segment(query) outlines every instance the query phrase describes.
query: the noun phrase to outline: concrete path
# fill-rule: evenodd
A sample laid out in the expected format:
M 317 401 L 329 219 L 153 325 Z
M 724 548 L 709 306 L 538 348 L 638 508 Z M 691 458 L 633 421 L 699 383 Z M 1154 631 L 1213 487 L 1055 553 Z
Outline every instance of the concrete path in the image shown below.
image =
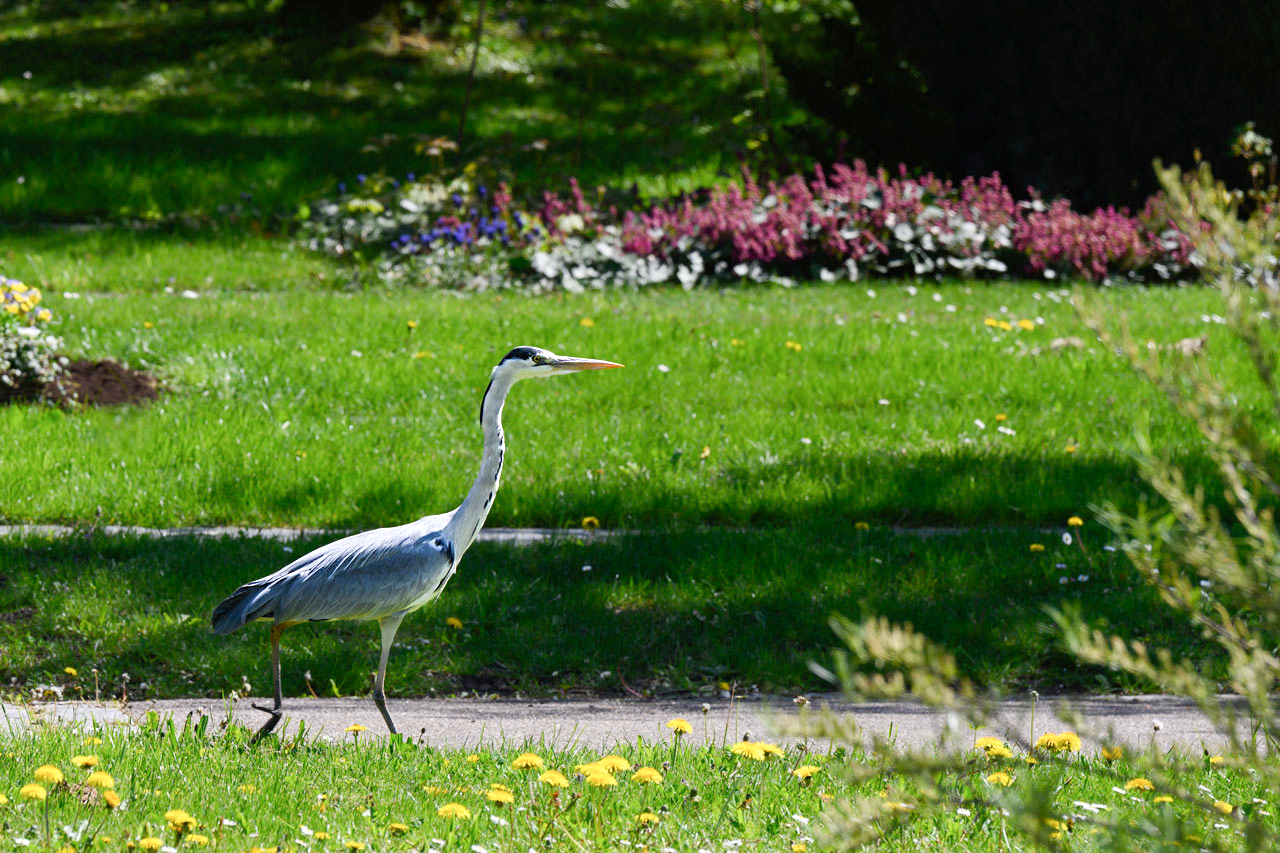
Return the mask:
M 591 749 L 607 749 L 620 742 L 668 740 L 672 734 L 664 725 L 672 717 L 684 717 L 693 727 L 690 742 L 754 739 L 798 740 L 776 735 L 777 720 L 795 720 L 798 711 L 790 697 L 753 698 L 732 705 L 725 699 L 710 699 L 704 721 L 701 697 L 646 700 L 390 699 L 387 705 L 401 732 L 433 745 L 472 748 L 504 744 L 562 746 L 572 743 Z M 1083 715 L 1086 725 L 1078 729 L 1088 750 L 1100 744 L 1124 743 L 1142 748 L 1153 742 L 1162 750 L 1178 746 L 1194 754 L 1221 749 L 1225 741 L 1189 701 L 1166 696 L 1041 698 L 1036 707 L 1035 734 L 1072 728 L 1052 712 L 1067 701 Z M 882 702 L 850 705 L 835 697 L 811 697 L 809 710 L 825 708 L 853 713 L 865 739 L 888 737 L 905 746 L 926 747 L 945 742 L 958 747 L 970 746 L 977 735 L 994 734 L 1015 745 L 1031 735 L 1030 701 L 1022 700 L 1003 702 L 988 727 L 976 733 L 960 722 L 910 702 Z M 101 714 L 101 722 L 109 724 L 141 720 L 151 709 L 180 723 L 190 714 L 210 714 L 212 731 L 231 715 L 236 722 L 255 728 L 266 718 L 244 699 L 231 703 L 214 700 L 184 699 L 132 704 L 125 708 L 90 709 L 72 704 L 57 705 L 57 718 L 80 722 Z M 367 727 L 364 738 L 384 736 L 385 727 L 371 700 L 362 698 L 323 699 L 287 698 L 282 730 L 294 731 L 301 719 L 311 733 L 330 738 L 351 738 L 343 729 L 356 722 Z M 7 716 L 19 717 L 9 705 Z
M 328 537 L 336 539 L 359 531 L 350 529 L 245 527 L 225 526 L 159 528 L 119 525 L 91 525 L 81 526 L 50 524 L 0 524 L 0 536 L 33 536 L 49 538 L 63 538 L 75 535 L 130 536 L 159 539 L 183 537 L 204 538 L 247 538 L 286 542 L 305 537 Z M 620 531 L 537 528 L 489 528 L 481 531 L 479 537 L 481 541 L 518 545 L 526 545 L 562 537 L 583 540 L 589 540 L 619 535 Z

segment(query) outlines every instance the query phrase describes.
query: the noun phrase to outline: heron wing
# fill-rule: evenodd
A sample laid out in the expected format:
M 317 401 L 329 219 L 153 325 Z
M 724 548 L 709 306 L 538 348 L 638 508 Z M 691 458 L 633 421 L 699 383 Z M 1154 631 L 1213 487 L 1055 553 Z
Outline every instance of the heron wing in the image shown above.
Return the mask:
M 435 517 L 403 526 L 368 531 L 324 545 L 252 585 L 258 587 L 245 609 L 248 619 L 269 617 L 278 622 L 310 621 L 340 619 L 374 619 L 420 606 L 438 595 L 454 566 L 453 551 L 441 534 L 442 524 L 425 524 Z

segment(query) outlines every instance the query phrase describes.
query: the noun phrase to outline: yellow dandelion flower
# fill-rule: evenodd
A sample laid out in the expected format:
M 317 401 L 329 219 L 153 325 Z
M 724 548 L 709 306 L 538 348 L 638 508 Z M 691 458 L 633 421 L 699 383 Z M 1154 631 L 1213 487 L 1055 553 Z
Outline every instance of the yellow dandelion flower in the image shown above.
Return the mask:
M 502 783 L 495 782 L 490 784 L 490 789 L 495 790 L 500 790 L 510 792 L 512 789 L 508 786 Z
M 87 768 L 96 766 L 99 762 L 99 758 L 95 755 L 76 755 L 71 759 L 71 763 L 76 766 L 82 768 Z
M 158 850 L 163 846 L 163 842 L 161 839 L 154 837 L 147 837 L 139 840 L 138 845 L 142 850 Z
M 1119 746 L 1112 747 L 1104 747 L 1100 752 L 1102 758 L 1108 762 L 1112 762 L 1117 760 L 1123 756 L 1123 748 Z
M 193 833 L 186 836 L 186 846 L 207 846 L 209 842 L 208 836 Z
M 1034 766 L 1038 764 L 1038 760 L 1034 756 L 1028 755 L 1024 759 L 1025 763 L 1030 766 Z
M 628 771 L 632 769 L 632 765 L 625 759 L 615 755 L 609 755 L 599 759 L 596 763 L 597 765 L 608 772 L 612 773 Z
M 103 789 L 109 789 L 114 788 L 114 780 L 112 776 L 104 771 L 98 770 L 91 773 L 86 780 L 86 784 L 92 787 Z
M 237 789 L 240 793 L 251 794 L 256 793 L 256 786 L 251 784 L 240 784 Z M 345 763 L 345 758 L 340 759 L 340 763 Z M 156 790 L 157 795 L 161 793 Z
M 154 328 L 154 323 L 150 321 L 144 321 L 143 325 L 145 329 L 150 329 Z
M 445 788 L 433 785 L 424 785 L 423 790 L 429 794 L 436 795 L 443 794 L 447 792 Z
M 777 745 L 763 742 L 757 742 L 757 744 L 767 756 L 781 757 L 785 756 L 785 751 Z
M 1064 731 L 1057 736 L 1057 747 L 1058 751 L 1069 751 L 1076 752 L 1080 751 L 1082 745 L 1080 737 L 1074 732 L 1068 731 Z
M 1083 525 L 1084 523 L 1083 519 L 1077 516 L 1073 516 L 1067 519 L 1068 526 L 1074 527 L 1078 527 Z
M 68 666 L 64 668 L 64 673 L 69 676 L 73 677 L 73 678 L 78 676 L 78 670 L 73 667 Z
M 1127 781 L 1124 785 L 1124 789 L 1130 791 L 1138 790 L 1141 791 L 1150 791 L 1154 790 L 1154 785 L 1150 780 L 1143 777 L 1136 777 Z
M 430 357 L 434 357 L 431 352 L 419 350 L 414 352 L 410 357 L 416 360 L 425 358 Z
M 563 788 L 570 786 L 567 779 L 561 772 L 554 770 L 548 770 L 538 776 L 538 780 L 550 786 Z
M 350 840 L 345 843 L 346 849 L 353 850 L 364 850 L 366 845 L 362 842 Z
M 41 801 L 45 800 L 47 796 L 47 790 L 41 785 L 34 783 L 29 783 L 20 789 L 19 794 L 22 798 L 27 799 Z
M 594 516 L 587 516 L 582 519 L 581 523 L 582 529 L 596 529 L 600 527 L 600 522 L 598 518 Z
M 575 772 L 584 775 L 602 769 L 598 763 L 593 761 L 584 764 L 574 765 Z
M 644 784 L 652 784 L 661 783 L 663 779 L 662 775 L 654 768 L 646 766 L 638 769 L 632 777 L 632 781 Z
M 1020 320 L 1019 320 L 1017 325 L 1024 330 L 1033 330 L 1036 326 L 1035 321 L 1025 318 Z
M 533 753 L 523 753 L 516 758 L 512 763 L 512 767 L 516 769 L 522 769 L 539 768 L 544 766 L 543 760 L 537 755 Z
M 595 321 L 591 317 L 587 317 L 583 316 L 579 322 L 581 327 L 587 328 L 591 328 L 595 326 Z
M 0 806 L 9 804 L 9 800 L 7 796 L 1 793 L 0 794 Z
M 418 321 L 412 319 L 408 319 L 406 325 L 411 330 L 417 328 L 418 324 Z
M 651 812 L 643 812 L 636 816 L 636 822 L 640 824 L 651 823 L 657 823 L 661 820 L 657 815 Z
M 358 723 L 350 725 L 344 729 L 345 732 L 358 734 L 359 733 L 367 730 L 367 727 Z
M 1011 750 L 1004 746 L 1000 745 L 985 750 L 986 756 L 990 761 L 1005 759 L 1009 759 L 1013 757 Z
M 997 413 L 995 416 L 995 420 L 998 422 L 1002 422 L 1007 421 L 1008 417 L 1006 413 Z
M 475 763 L 479 762 L 480 758 L 479 754 L 469 754 L 466 758 L 467 763 Z
M 464 627 L 462 621 L 456 617 L 452 616 L 446 618 L 445 622 L 446 626 L 458 630 L 462 629 Z
M 995 785 L 999 785 L 1005 787 L 1010 786 L 1013 782 L 1013 778 L 1010 774 L 1003 772 L 994 772 L 986 777 L 986 781 Z
M 104 741 L 99 737 L 87 737 L 82 741 L 86 745 L 101 745 Z
M 589 785 L 593 787 L 607 787 L 616 786 L 617 782 L 614 776 L 604 769 L 597 768 L 586 775 L 586 780 Z
M 1152 802 L 1156 804 L 1165 803 L 1170 803 L 1174 802 L 1172 797 L 1168 795 L 1158 795 L 1153 798 Z
M 514 796 L 510 791 L 495 788 L 486 792 L 486 798 L 491 801 L 501 803 L 510 803 L 514 801 Z
M 739 347 L 745 345 L 744 341 L 740 339 L 736 338 L 732 338 L 730 342 L 731 346 Z
M 109 809 L 115 809 L 120 805 L 121 799 L 119 795 L 112 790 L 105 790 L 102 795 L 104 801 Z
M 393 835 L 402 835 L 408 832 L 409 828 L 406 824 L 398 822 L 391 822 L 386 829 Z
M 1072 454 L 1077 451 L 1077 445 L 1067 445 L 1064 449 L 1065 453 Z
M 1033 553 L 1043 553 L 1046 549 L 1044 545 L 1039 543 L 1033 543 L 1029 545 L 1029 550 Z
M 1003 331 L 1011 331 L 1012 327 L 1011 323 L 1007 321 L 1002 321 L 997 322 L 997 327 Z
M 975 740 L 975 748 L 985 750 L 997 747 L 1003 747 L 1004 743 L 1001 739 L 991 736 L 985 736 Z
M 802 345 L 798 342 L 789 340 L 785 342 L 785 347 L 793 351 L 798 352 L 802 350 Z
M 255 846 L 251 848 L 250 853 L 278 853 L 278 847 L 274 846 L 265 848 Z
M 692 725 L 682 718 L 673 718 L 665 724 L 667 728 L 671 729 L 677 734 L 687 734 L 692 732 Z
M 759 744 L 748 741 L 743 741 L 734 744 L 730 749 L 734 754 L 759 761 L 765 759 L 765 751 Z
M 1209 759 L 1210 765 L 1216 767 L 1221 765 L 1225 762 L 1225 758 L 1221 755 L 1214 755 Z
M 806 844 L 802 842 L 797 842 L 792 844 L 790 848 L 793 853 L 805 853 L 808 849 Z
M 52 765 L 42 765 L 36 769 L 33 775 L 37 781 L 53 784 L 58 784 L 64 782 L 64 777 L 61 771 L 56 767 Z
M 1234 810 L 1234 806 L 1227 802 L 1218 800 L 1212 804 L 1212 808 L 1223 814 L 1231 814 Z
M 164 817 L 171 825 L 175 825 L 179 827 L 186 826 L 194 826 L 197 822 L 189 813 L 181 809 L 172 809 L 165 812 Z
M 454 819 L 470 819 L 472 815 L 470 811 L 463 805 L 455 802 L 452 802 L 438 808 L 437 813 L 439 817 Z
M 821 767 L 814 765 L 803 765 L 792 771 L 792 774 L 800 779 L 808 779 L 821 770 Z
M 819 791 L 818 796 L 824 802 L 831 802 L 834 800 L 834 796 L 826 792 Z
M 317 831 L 313 837 L 317 840 L 327 840 L 331 837 L 329 833 L 324 831 Z
M 990 327 L 996 327 L 999 321 L 992 317 L 988 317 L 983 320 L 985 326 Z

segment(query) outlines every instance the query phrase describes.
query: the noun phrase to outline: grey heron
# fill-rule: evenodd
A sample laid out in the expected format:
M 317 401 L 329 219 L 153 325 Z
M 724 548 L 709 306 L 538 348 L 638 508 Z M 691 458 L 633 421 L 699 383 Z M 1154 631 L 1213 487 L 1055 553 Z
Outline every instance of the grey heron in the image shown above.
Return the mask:
M 377 621 L 381 631 L 381 652 L 372 696 L 392 735 L 397 731 L 386 708 L 384 690 L 385 671 L 394 637 L 405 615 L 436 599 L 484 524 L 498 490 L 505 452 L 501 414 L 507 394 L 516 381 L 579 371 L 622 367 L 609 361 L 561 356 L 537 347 L 521 346 L 510 351 L 495 367 L 481 403 L 480 420 L 484 442 L 479 471 L 464 501 L 451 512 L 427 516 L 400 526 L 370 530 L 326 544 L 269 575 L 240 586 L 214 609 L 211 622 L 214 634 L 227 634 L 255 620 L 270 620 L 271 663 L 274 683 L 274 706 L 252 706 L 271 715 L 255 736 L 260 737 L 272 731 L 283 714 L 279 642 L 282 631 L 303 622 L 348 619 Z

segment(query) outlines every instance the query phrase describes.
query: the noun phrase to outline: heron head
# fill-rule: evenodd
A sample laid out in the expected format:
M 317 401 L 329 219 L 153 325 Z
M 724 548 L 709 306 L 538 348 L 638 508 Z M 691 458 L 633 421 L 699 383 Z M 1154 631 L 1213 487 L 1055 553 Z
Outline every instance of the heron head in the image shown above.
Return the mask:
M 542 348 L 527 346 L 520 346 L 510 351 L 499 363 L 495 369 L 495 373 L 500 371 L 509 373 L 513 379 L 542 378 L 560 374 L 588 370 L 618 368 L 624 366 L 613 362 L 594 359 L 561 356 Z

